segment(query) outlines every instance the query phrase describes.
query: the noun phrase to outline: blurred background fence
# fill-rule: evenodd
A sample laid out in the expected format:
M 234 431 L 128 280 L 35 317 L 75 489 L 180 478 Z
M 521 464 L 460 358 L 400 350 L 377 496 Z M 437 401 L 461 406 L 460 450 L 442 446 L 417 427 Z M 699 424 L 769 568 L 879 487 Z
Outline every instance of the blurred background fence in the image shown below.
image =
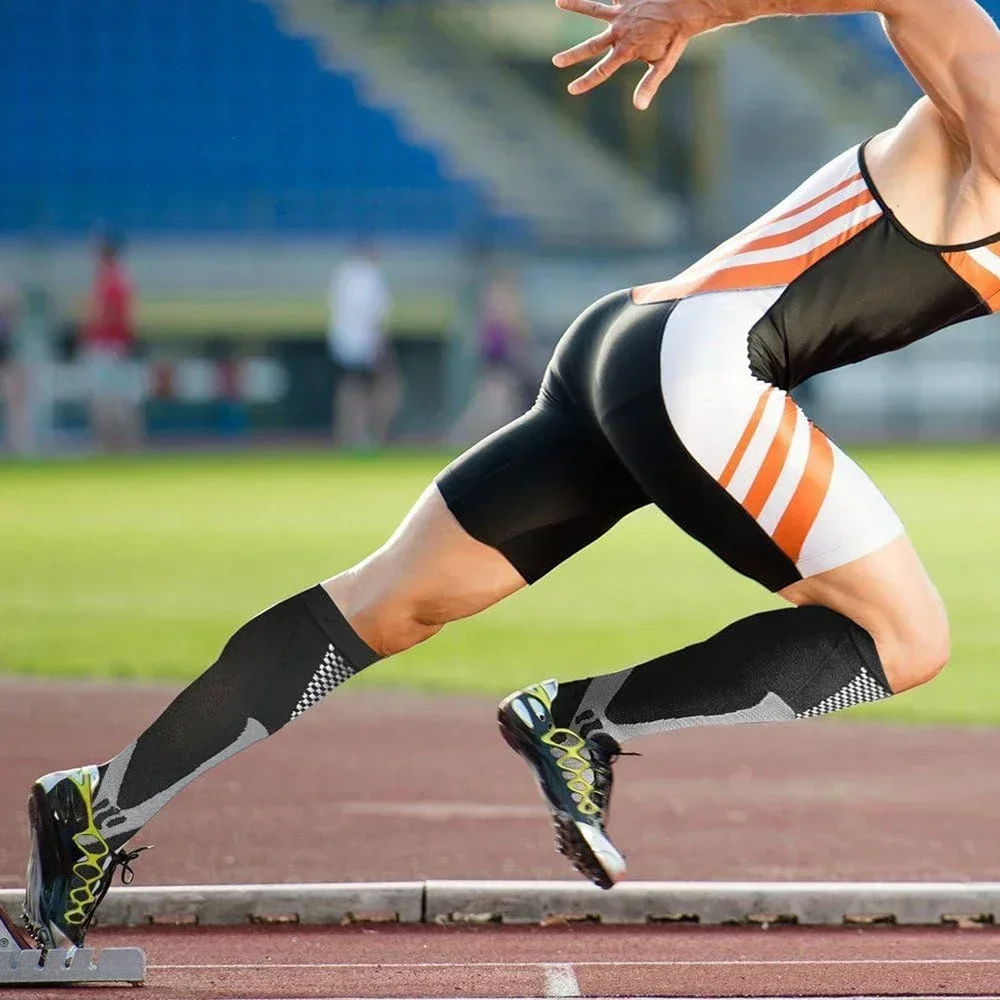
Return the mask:
M 123 260 L 132 293 L 129 354 L 118 377 L 149 442 L 302 439 L 329 435 L 336 368 L 327 343 L 343 259 L 370 255 L 392 299 L 387 326 L 397 391 L 388 437 L 399 441 L 456 442 L 476 436 L 529 399 L 553 342 L 578 311 L 606 291 L 666 276 L 774 203 L 828 157 L 894 122 L 916 94 L 871 16 L 770 21 L 700 39 L 647 115 L 629 111 L 632 73 L 584 100 L 571 100 L 548 58 L 589 31 L 585 20 L 561 15 L 541 0 L 0 0 L 0 333 L 5 369 L 5 442 L 24 451 L 88 448 L 94 435 L 93 379 L 82 349 L 94 304 L 95 239 L 125 240 Z M 1000 433 L 1000 326 L 983 320 L 805 387 L 805 405 L 832 433 L 851 438 L 985 438 Z M 506 402 L 488 377 L 506 368 Z

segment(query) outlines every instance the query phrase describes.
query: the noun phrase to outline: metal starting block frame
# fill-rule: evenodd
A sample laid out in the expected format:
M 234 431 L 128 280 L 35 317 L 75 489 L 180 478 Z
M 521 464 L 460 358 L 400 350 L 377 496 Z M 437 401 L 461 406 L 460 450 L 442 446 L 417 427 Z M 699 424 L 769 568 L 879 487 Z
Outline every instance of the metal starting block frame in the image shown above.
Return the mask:
M 90 983 L 122 983 L 141 985 L 146 979 L 146 954 L 141 948 L 107 948 L 97 951 L 91 948 L 63 949 L 50 949 L 44 952 L 32 944 L 4 909 L 0 906 L 0 987 L 11 986 L 67 985 Z

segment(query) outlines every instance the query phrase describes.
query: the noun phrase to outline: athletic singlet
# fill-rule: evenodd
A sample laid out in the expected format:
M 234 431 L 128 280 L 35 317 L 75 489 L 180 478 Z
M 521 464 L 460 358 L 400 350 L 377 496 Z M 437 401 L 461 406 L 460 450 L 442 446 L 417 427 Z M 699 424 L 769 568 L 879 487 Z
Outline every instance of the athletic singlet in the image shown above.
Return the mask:
M 632 298 L 637 304 L 686 299 L 714 292 L 746 292 L 741 308 L 749 335 L 747 347 L 752 375 L 787 391 L 815 374 L 898 349 L 947 326 L 1000 310 L 1000 233 L 972 243 L 944 246 L 925 243 L 906 231 L 879 194 L 866 168 L 863 145 L 851 148 L 820 169 L 775 208 L 671 280 L 634 288 Z
M 593 304 L 573 322 L 555 349 L 537 403 L 528 413 L 471 449 L 436 480 L 448 507 L 469 534 L 503 553 L 527 581 L 537 579 L 637 507 L 653 500 L 674 522 L 737 570 L 774 590 L 872 554 L 904 534 L 903 522 L 864 471 L 813 424 L 789 394 L 791 388 L 818 373 L 898 349 L 954 323 L 1000 311 L 1000 235 L 961 245 L 939 246 L 918 241 L 895 217 L 869 178 L 862 146 L 850 149 L 819 170 L 778 206 L 673 279 L 614 293 Z

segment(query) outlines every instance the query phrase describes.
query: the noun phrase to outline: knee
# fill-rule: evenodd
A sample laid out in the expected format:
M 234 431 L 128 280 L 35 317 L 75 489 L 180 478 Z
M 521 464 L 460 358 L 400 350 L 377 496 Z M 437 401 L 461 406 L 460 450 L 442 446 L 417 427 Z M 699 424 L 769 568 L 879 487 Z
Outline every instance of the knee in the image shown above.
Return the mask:
M 923 609 L 920 614 L 909 616 L 899 626 L 874 637 L 887 679 L 893 692 L 900 693 L 931 681 L 942 671 L 950 656 L 950 631 L 945 609 L 941 607 L 931 611 Z
M 324 583 L 324 587 L 359 635 L 370 647 L 384 656 L 400 652 L 435 635 L 446 623 L 478 613 L 526 584 L 524 580 L 502 554 L 467 534 L 447 507 L 435 485 L 428 488 L 389 541 L 357 566 Z
M 450 619 L 425 601 L 399 585 L 398 574 L 383 574 L 377 566 L 368 561 L 328 581 L 324 585 L 337 606 L 362 640 L 382 658 L 402 652 L 435 635 Z
M 431 614 L 416 601 L 403 601 L 397 606 L 383 606 L 360 612 L 352 624 L 369 646 L 384 658 L 404 651 L 434 636 L 447 624 L 447 619 L 439 619 Z

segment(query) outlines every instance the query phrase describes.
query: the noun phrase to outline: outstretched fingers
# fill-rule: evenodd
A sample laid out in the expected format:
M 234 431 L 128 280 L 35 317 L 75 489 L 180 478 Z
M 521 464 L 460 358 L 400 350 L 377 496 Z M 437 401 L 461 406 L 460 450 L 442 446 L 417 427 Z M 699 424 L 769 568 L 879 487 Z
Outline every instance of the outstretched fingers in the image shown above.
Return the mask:
M 588 92 L 609 79 L 620 68 L 630 61 L 630 57 L 612 47 L 603 58 L 583 75 L 570 83 L 568 89 L 571 94 L 578 95 Z
M 623 66 L 634 60 L 646 61 L 648 68 L 634 92 L 633 103 L 638 110 L 647 109 L 667 76 L 672 72 L 685 49 L 690 35 L 681 18 L 670 16 L 653 24 L 648 16 L 626 19 L 627 23 L 618 23 L 623 9 L 632 10 L 628 1 L 606 3 L 595 0 L 555 0 L 557 7 L 607 22 L 605 29 L 590 38 L 556 54 L 552 61 L 558 68 L 567 68 L 601 56 L 600 60 L 570 84 L 567 90 L 574 95 L 584 94 L 607 81 Z M 632 0 L 637 6 L 641 0 Z
M 596 0 L 555 0 L 556 4 L 560 9 L 607 21 L 612 21 L 618 12 L 618 5 L 601 3 Z
M 677 64 L 687 45 L 687 40 L 679 35 L 671 44 L 666 53 L 660 60 L 651 64 L 637 86 L 633 96 L 633 104 L 637 110 L 646 110 L 649 106 L 663 81 L 668 77 Z
M 567 68 L 598 55 L 611 46 L 613 39 L 613 32 L 610 27 L 597 35 L 566 50 L 560 52 L 553 56 L 553 64 L 560 68 Z

